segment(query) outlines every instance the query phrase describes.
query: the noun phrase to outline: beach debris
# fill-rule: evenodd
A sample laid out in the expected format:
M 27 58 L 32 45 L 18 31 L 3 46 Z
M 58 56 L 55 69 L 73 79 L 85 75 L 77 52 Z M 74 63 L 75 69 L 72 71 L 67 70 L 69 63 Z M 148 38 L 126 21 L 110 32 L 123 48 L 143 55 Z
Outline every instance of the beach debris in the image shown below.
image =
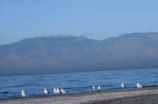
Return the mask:
M 24 91 L 23 89 L 21 92 L 22 97 L 27 97 L 28 96 Z
M 143 86 L 139 83 L 137 83 L 136 87 L 137 85 L 137 88 L 143 88 Z
M 97 88 L 94 84 L 92 87 L 93 91 L 101 91 L 101 89 L 100 84 Z
M 2 91 L 4 92 L 0 92 L 6 94 L 10 92 L 7 91 Z
M 50 93 L 45 87 L 44 90 L 44 94 L 49 94 Z
M 126 88 L 126 86 L 122 81 L 121 86 L 122 88 Z

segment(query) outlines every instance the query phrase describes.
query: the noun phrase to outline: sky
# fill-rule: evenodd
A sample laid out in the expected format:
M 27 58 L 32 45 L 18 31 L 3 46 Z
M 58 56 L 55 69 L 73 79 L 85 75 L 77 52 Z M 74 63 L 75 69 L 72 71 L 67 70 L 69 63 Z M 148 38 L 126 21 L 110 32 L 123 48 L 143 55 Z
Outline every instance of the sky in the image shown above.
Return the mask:
M 157 3 L 158 5 L 158 0 L 0 0 L 0 44 L 6 44 L 14 42 L 25 38 L 42 36 L 65 35 L 83 36 L 98 39 L 104 39 L 110 37 L 118 36 L 118 35 L 127 33 L 144 32 L 157 32 L 158 26 L 158 14 L 157 12 L 158 8 Z

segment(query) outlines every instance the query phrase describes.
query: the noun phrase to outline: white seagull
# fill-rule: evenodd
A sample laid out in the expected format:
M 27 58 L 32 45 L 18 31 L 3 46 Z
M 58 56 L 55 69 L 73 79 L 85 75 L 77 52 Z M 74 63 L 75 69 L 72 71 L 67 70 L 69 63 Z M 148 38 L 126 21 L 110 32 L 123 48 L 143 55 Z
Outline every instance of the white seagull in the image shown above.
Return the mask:
M 56 89 L 57 93 L 61 93 L 60 92 L 59 88 Z
M 121 86 L 123 88 L 127 87 L 126 86 L 122 81 Z
M 23 89 L 21 92 L 22 97 L 24 97 L 28 96 L 24 91 Z
M 143 86 L 139 83 L 137 83 L 137 88 L 143 88 Z
M 101 89 L 100 84 L 97 89 L 97 91 L 100 91 Z
M 66 90 L 62 89 L 60 89 L 60 93 L 65 94 L 66 94 Z
M 49 94 L 49 91 L 45 88 L 44 87 L 44 92 L 45 94 Z
M 56 89 L 55 87 L 53 90 L 53 92 L 56 94 L 60 93 L 59 88 Z
M 96 88 L 94 84 L 92 87 L 93 91 L 100 91 L 101 89 L 100 85 L 97 87 Z
M 56 95 L 57 93 L 57 91 L 55 87 L 53 90 L 53 91 Z
M 97 89 L 94 84 L 92 88 L 94 90 L 92 91 L 97 91 Z

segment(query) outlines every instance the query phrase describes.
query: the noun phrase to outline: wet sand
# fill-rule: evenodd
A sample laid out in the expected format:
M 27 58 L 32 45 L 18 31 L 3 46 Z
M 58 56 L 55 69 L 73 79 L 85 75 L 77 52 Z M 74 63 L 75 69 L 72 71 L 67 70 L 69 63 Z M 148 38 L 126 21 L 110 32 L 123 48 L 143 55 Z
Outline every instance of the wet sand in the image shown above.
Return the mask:
M 37 97 L 35 98 L 24 98 L 16 99 L 4 100 L 0 100 L 0 104 L 158 104 L 158 87 L 151 87 L 149 88 L 145 88 L 139 89 L 135 88 L 131 89 L 126 90 L 128 89 L 122 90 L 124 89 L 110 91 L 98 92 L 89 93 L 75 94 L 66 95 L 54 96 Z

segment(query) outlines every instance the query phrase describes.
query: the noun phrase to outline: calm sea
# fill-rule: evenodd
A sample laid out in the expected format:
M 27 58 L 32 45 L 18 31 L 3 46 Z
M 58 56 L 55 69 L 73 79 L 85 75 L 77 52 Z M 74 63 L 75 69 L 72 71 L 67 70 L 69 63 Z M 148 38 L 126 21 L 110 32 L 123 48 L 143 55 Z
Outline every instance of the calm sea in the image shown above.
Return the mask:
M 88 92 L 92 92 L 92 85 L 100 85 L 103 91 L 104 90 L 117 89 L 121 89 L 120 84 L 121 86 L 121 82 L 124 82 L 128 88 L 134 88 L 136 87 L 136 83 L 139 82 L 145 86 L 158 86 L 158 69 L 142 69 L 140 70 L 136 69 L 134 70 L 128 70 L 110 71 L 106 71 L 86 72 L 72 73 L 58 74 L 38 75 L 30 75 L 20 76 L 0 77 L 0 99 L 5 99 L 20 98 L 21 96 L 21 92 L 22 88 L 30 97 L 40 96 L 44 96 L 43 89 L 46 88 L 50 91 L 50 95 L 54 95 L 53 90 L 53 88 L 64 88 L 67 92 L 68 94 L 77 93 Z M 3 92 L 8 91 L 8 94 Z

